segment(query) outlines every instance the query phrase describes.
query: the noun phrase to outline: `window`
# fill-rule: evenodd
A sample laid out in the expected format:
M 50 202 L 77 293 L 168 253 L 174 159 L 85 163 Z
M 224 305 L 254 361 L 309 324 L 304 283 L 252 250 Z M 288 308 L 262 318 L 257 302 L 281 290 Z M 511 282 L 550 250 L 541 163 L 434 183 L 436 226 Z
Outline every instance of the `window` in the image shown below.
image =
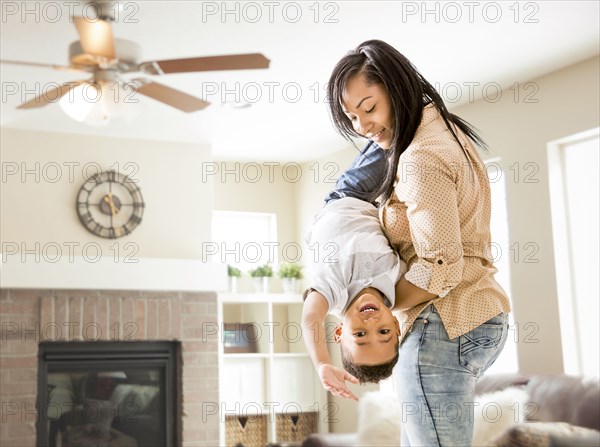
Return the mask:
M 278 251 L 276 218 L 275 214 L 267 213 L 224 211 L 214 211 L 212 222 L 212 244 L 211 251 L 214 255 L 213 261 L 225 263 L 236 267 L 244 272 L 269 262 L 276 269 Z
M 492 242 L 492 253 L 494 264 L 499 271 L 495 274 L 495 279 L 502 287 L 511 300 L 510 285 L 510 250 L 507 209 L 505 176 L 501 168 L 498 158 L 486 160 L 486 167 L 490 181 L 492 208 L 490 227 Z M 519 332 L 513 318 L 512 311 L 509 316 L 509 334 L 504 349 L 499 357 L 486 374 L 513 373 L 518 371 L 517 345 Z
M 600 127 L 592 130 L 549 143 L 548 148 L 549 174 L 556 275 L 559 304 L 564 369 L 566 374 L 599 376 L 599 284 L 598 280 L 599 262 L 599 192 L 600 188 L 598 170 L 599 161 Z

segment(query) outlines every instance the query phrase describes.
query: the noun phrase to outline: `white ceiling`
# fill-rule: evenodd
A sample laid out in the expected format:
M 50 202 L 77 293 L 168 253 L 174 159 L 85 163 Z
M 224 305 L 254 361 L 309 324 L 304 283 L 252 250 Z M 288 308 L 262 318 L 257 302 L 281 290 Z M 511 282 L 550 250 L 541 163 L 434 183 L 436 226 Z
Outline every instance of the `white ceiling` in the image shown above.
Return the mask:
M 253 52 L 261 52 L 271 60 L 270 69 L 165 75 L 154 80 L 208 100 L 213 105 L 201 111 L 186 114 L 145 97 L 139 97 L 138 116 L 129 122 L 115 120 L 106 127 L 96 128 L 70 120 L 55 103 L 38 110 L 16 110 L 25 93 L 27 101 L 46 86 L 82 78 L 81 74 L 2 64 L 0 73 L 2 84 L 1 125 L 14 128 L 194 143 L 211 145 L 216 158 L 263 161 L 306 161 L 346 147 L 347 143 L 332 129 L 323 88 L 334 65 L 346 52 L 365 40 L 376 38 L 392 44 L 410 59 L 430 82 L 449 87 L 448 94 L 456 94 L 449 86 L 458 84 L 462 89 L 461 101 L 448 105 L 455 106 L 469 101 L 469 83 L 476 83 L 472 90 L 478 99 L 485 85 L 508 87 L 591 57 L 599 53 L 599 1 L 475 2 L 323 2 L 227 2 L 230 13 L 224 16 L 224 2 L 161 1 L 125 2 L 124 8 L 113 27 L 114 36 L 138 42 L 143 48 L 142 60 L 152 60 Z M 51 64 L 68 64 L 68 45 L 79 37 L 69 16 L 69 2 L 42 2 L 37 6 L 20 2 L 2 1 L 1 58 Z M 239 97 L 256 102 L 250 108 L 237 109 L 222 104 L 222 95 L 231 102 L 237 93 Z M 82 10 L 81 6 L 70 6 L 78 16 Z M 218 91 L 208 96 L 211 88 Z

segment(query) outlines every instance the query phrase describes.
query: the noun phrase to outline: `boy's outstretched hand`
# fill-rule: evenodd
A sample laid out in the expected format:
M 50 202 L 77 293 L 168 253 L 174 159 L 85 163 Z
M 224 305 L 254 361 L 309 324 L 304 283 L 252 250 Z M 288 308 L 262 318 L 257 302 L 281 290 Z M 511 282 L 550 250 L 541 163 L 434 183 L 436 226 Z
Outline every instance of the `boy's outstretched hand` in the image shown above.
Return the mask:
M 359 380 L 343 369 L 338 368 L 330 364 L 320 364 L 317 370 L 322 383 L 325 389 L 329 391 L 334 395 L 352 399 L 358 401 L 358 399 L 347 387 L 345 382 L 348 381 L 352 383 L 359 384 Z

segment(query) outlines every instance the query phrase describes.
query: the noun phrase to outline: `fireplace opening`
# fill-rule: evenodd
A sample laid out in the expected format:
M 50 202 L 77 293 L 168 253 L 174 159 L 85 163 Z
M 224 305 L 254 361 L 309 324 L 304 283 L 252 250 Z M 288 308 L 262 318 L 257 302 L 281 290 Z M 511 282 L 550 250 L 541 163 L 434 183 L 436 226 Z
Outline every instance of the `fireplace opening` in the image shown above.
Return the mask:
M 89 447 L 93 446 L 146 447 L 167 447 L 177 445 L 178 430 L 177 397 L 178 392 L 177 369 L 180 347 L 178 342 L 48 342 L 39 344 L 37 445 L 51 447 Z

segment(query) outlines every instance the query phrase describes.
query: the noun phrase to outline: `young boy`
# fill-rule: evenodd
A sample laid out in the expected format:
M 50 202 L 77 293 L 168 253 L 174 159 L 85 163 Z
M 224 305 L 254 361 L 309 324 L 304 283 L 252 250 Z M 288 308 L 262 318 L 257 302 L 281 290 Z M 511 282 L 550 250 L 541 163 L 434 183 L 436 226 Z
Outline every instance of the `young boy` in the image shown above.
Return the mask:
M 324 387 L 335 395 L 357 399 L 345 386 L 345 380 L 355 383 L 377 382 L 390 376 L 393 368 L 398 359 L 398 337 L 400 330 L 398 322 L 391 312 L 395 299 L 395 285 L 406 270 L 406 265 L 391 247 L 380 225 L 377 208 L 367 201 L 385 172 L 385 152 L 371 141 L 349 168 L 340 176 L 335 189 L 325 198 L 326 204 L 315 217 L 312 228 L 306 237 L 314 263 L 314 272 L 309 288 L 304 294 L 302 325 L 306 346 Z M 340 346 L 345 371 L 332 365 L 327 349 L 323 324 L 327 314 L 333 314 L 344 321 L 335 328 L 334 339 Z

